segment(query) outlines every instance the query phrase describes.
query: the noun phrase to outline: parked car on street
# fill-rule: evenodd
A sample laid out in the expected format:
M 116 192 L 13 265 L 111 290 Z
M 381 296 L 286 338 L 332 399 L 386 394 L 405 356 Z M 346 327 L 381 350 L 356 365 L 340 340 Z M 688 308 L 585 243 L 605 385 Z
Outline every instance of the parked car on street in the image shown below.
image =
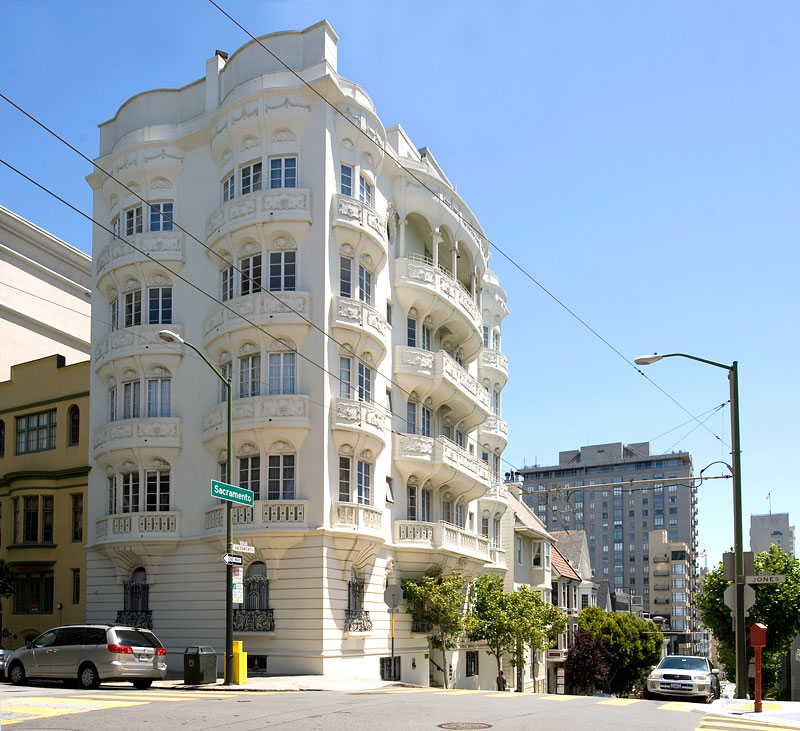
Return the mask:
M 651 698 L 669 696 L 689 696 L 711 702 L 720 697 L 719 670 L 712 667 L 708 658 L 699 656 L 668 655 L 651 671 L 644 689 L 644 698 Z
M 5 672 L 6 661 L 11 652 L 2 645 L 0 645 L 0 679 L 4 678 Z
M 6 658 L 6 675 L 13 684 L 22 685 L 30 678 L 61 679 L 67 681 L 76 681 L 82 688 L 95 688 L 103 681 L 130 681 L 139 690 L 148 689 L 154 680 L 161 680 L 166 676 L 165 649 L 155 635 L 147 629 L 114 625 L 66 625 L 48 630 Z

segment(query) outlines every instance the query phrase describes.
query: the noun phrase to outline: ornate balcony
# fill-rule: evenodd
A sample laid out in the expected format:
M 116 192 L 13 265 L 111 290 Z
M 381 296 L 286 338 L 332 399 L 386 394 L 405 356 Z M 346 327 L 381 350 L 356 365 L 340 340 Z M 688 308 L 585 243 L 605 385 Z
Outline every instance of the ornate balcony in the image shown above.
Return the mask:
M 115 623 L 119 625 L 151 630 L 153 629 L 152 616 L 152 610 L 141 610 L 137 611 L 119 610 L 117 613 Z
M 345 609 L 345 613 L 344 632 L 367 632 L 371 631 L 373 626 L 369 615 L 369 611 L 365 610 L 355 610 Z
M 256 500 L 253 506 L 234 505 L 232 509 L 232 516 L 235 530 L 240 527 L 241 532 L 257 529 L 274 530 L 308 530 L 309 526 L 307 522 L 308 500 Z M 226 506 L 220 505 L 205 512 L 205 529 L 207 534 L 222 534 L 226 531 L 225 518 Z
M 494 482 L 480 500 L 481 517 L 486 517 L 491 519 L 498 518 L 504 513 L 508 506 L 508 499 L 507 501 L 508 490 L 504 483 Z
M 96 534 L 97 542 L 102 543 L 145 540 L 151 541 L 167 539 L 176 541 L 180 535 L 180 511 L 172 512 L 147 512 L 125 513 L 104 516 L 96 521 Z
M 351 502 L 336 501 L 332 503 L 332 515 L 331 522 L 333 530 L 352 532 L 377 537 L 383 540 L 382 525 L 382 510 L 370 506 Z
M 331 321 L 332 335 L 338 342 L 350 344 L 355 352 L 359 354 L 365 351 L 371 351 L 375 367 L 382 361 L 386 353 L 385 339 L 388 328 L 385 318 L 374 308 L 356 299 L 344 297 L 333 297 L 332 302 L 332 314 Z
M 480 366 L 481 375 L 488 378 L 494 383 L 498 384 L 500 388 L 504 387 L 508 379 L 508 364 L 507 357 L 500 352 L 492 349 L 484 348 L 481 355 Z
M 113 239 L 108 245 L 101 250 L 97 258 L 97 289 L 104 290 L 104 278 L 111 271 L 145 261 L 150 261 L 140 251 L 157 261 L 166 264 L 175 272 L 180 272 L 185 262 L 185 234 L 178 230 L 162 232 L 151 232 L 127 236 L 124 241 L 120 238 Z
M 207 348 L 218 339 L 235 332 L 252 328 L 253 326 L 266 327 L 272 336 L 288 338 L 298 347 L 311 330 L 311 293 L 296 291 L 261 291 L 256 293 L 234 298 L 210 311 L 204 320 L 204 344 Z
M 262 610 L 254 609 L 234 609 L 233 618 L 233 632 L 274 632 L 275 628 L 273 610 L 272 608 Z
M 464 357 L 468 362 L 475 357 L 483 346 L 482 325 L 480 311 L 471 294 L 455 279 L 448 273 L 433 266 L 432 262 L 420 257 L 396 258 L 394 265 L 394 278 L 395 292 L 402 309 L 406 311 L 413 307 L 430 315 L 437 327 L 445 323 L 463 350 Z
M 149 356 L 155 356 L 168 367 L 177 366 L 180 355 L 176 350 L 175 344 L 165 342 L 159 338 L 158 332 L 166 327 L 162 325 L 142 325 L 114 330 L 104 337 L 100 339 L 94 350 L 92 364 L 95 372 L 99 372 L 102 366 L 111 361 L 141 355 L 145 353 Z M 183 326 L 175 324 L 165 326 L 183 337 Z
M 506 550 L 496 547 L 490 547 L 490 560 L 492 564 L 498 567 L 503 568 L 507 568 L 506 561 Z
M 331 423 L 332 435 L 338 448 L 347 443 L 353 448 L 354 453 L 358 454 L 365 449 L 370 449 L 373 458 L 379 454 L 386 445 L 387 431 L 390 427 L 390 421 L 386 410 L 371 403 L 352 399 L 340 398 L 333 398 L 331 404 Z
M 393 453 L 395 464 L 405 483 L 412 474 L 416 475 L 421 485 L 429 479 L 437 486 L 446 485 L 454 500 L 461 498 L 467 501 L 482 497 L 489 489 L 491 478 L 489 466 L 449 440 L 441 436 L 436 438 L 407 434 L 393 434 Z
M 255 228 L 257 224 L 276 222 L 280 224 L 280 228 L 288 233 L 297 241 L 303 240 L 312 223 L 311 206 L 311 191 L 302 187 L 256 191 L 234 199 L 223 204 L 208 217 L 205 229 L 208 246 L 212 247 L 224 237 L 231 233 L 251 228 L 255 239 L 260 240 Z
M 338 194 L 333 196 L 331 215 L 331 222 L 336 243 L 340 246 L 360 239 L 358 254 L 366 254 L 370 256 L 376 271 L 382 267 L 386 259 L 386 222 L 373 208 L 357 199 L 344 195 Z
M 264 395 L 232 400 L 232 417 L 234 434 L 240 431 L 273 427 L 278 430 L 274 435 L 290 439 L 298 449 L 311 429 L 310 404 L 308 396 L 295 394 Z M 217 449 L 225 448 L 227 424 L 227 403 L 223 402 L 209 409 L 202 418 L 203 440 L 207 447 L 210 443 Z
M 144 447 L 157 448 L 160 454 L 169 460 L 170 454 L 164 450 L 180 450 L 182 446 L 182 419 L 178 417 L 148 417 L 150 418 L 124 419 L 107 423 L 95 430 L 93 446 L 95 458 L 112 451 L 136 449 Z
M 445 404 L 450 410 L 450 416 L 455 426 L 459 424 L 462 431 L 470 431 L 486 420 L 490 410 L 490 398 L 483 386 L 449 355 L 444 351 L 433 352 L 418 348 L 403 346 L 396 346 L 394 352 L 394 369 L 395 381 L 407 392 L 415 391 L 421 401 L 429 397 L 433 400 L 434 404 Z
M 490 559 L 490 544 L 488 538 L 443 521 L 432 523 L 428 522 L 395 520 L 393 527 L 393 539 L 396 546 L 405 548 L 412 547 L 426 549 L 439 552 L 448 552 L 455 555 L 476 559 L 483 563 L 488 563 Z
M 504 450 L 508 442 L 508 426 L 506 421 L 499 416 L 489 415 L 478 427 L 478 442 L 485 447 L 488 447 L 488 451 L 495 453 L 495 450 Z

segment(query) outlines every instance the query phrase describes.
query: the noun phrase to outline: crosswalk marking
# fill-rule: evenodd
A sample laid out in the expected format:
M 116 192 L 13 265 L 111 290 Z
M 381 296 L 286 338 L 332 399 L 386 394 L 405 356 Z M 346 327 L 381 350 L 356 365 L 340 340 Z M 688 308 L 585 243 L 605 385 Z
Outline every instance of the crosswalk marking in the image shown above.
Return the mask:
M 458 695 L 478 693 L 483 691 L 478 690 L 466 689 L 439 689 L 439 692 L 436 694 L 447 695 Z
M 665 710 L 687 712 L 691 712 L 692 708 L 687 706 L 686 702 L 679 701 L 675 701 L 659 705 L 657 710 Z
M 640 702 L 639 699 L 621 698 L 613 698 L 605 700 L 599 701 L 599 704 L 611 705 L 620 706 L 625 706 L 633 704 Z
M 104 700 L 110 700 L 118 698 L 130 699 L 131 701 L 154 702 L 186 702 L 195 700 L 195 697 L 176 697 L 172 696 L 166 697 L 160 694 L 151 694 L 147 695 L 124 693 L 116 696 L 106 695 L 87 695 L 73 696 L 73 698 L 82 698 Z
M 86 701 L 81 701 L 82 696 L 62 697 L 49 696 L 47 697 L 21 697 L 14 700 L 14 704 L 31 705 L 40 705 L 44 707 L 53 707 L 57 708 L 61 706 L 73 707 L 78 706 L 86 706 L 86 710 L 95 709 L 107 709 L 135 705 L 142 705 L 144 701 L 133 699 L 126 701 L 110 699 L 106 700 L 99 700 L 88 697 Z M 3 704 L 3 711 L 7 708 L 6 704 Z
M 794 731 L 798 728 L 796 725 L 786 725 L 757 719 L 734 717 L 712 716 L 706 716 L 698 729 L 704 729 L 720 731 L 724 730 L 729 731 L 739 730 L 748 731 L 779 731 L 791 729 Z

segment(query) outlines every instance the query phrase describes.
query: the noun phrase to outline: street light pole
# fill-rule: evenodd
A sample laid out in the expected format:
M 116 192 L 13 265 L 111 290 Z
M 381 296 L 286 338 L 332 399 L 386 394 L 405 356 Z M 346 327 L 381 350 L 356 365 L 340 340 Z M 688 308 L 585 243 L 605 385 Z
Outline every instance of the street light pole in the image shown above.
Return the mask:
M 671 354 L 642 356 L 633 361 L 639 365 L 649 365 L 667 357 L 683 357 L 727 370 L 730 385 L 733 494 L 735 573 L 735 602 L 734 617 L 736 673 L 736 698 L 746 698 L 748 685 L 747 670 L 746 626 L 744 606 L 744 589 L 745 585 L 742 513 L 741 459 L 739 419 L 738 376 L 738 361 L 733 361 L 732 366 L 682 353 Z
M 158 333 L 160 338 L 166 342 L 178 342 L 193 350 L 211 369 L 221 380 L 225 384 L 227 404 L 227 446 L 226 469 L 226 482 L 231 485 L 232 470 L 232 378 L 226 378 L 218 368 L 211 363 L 205 355 L 195 346 L 176 333 L 168 330 L 162 330 Z M 231 685 L 233 681 L 233 566 L 226 563 L 226 608 L 225 631 L 225 660 L 224 685 Z M 233 533 L 232 502 L 226 500 L 226 551 L 228 555 L 232 554 Z

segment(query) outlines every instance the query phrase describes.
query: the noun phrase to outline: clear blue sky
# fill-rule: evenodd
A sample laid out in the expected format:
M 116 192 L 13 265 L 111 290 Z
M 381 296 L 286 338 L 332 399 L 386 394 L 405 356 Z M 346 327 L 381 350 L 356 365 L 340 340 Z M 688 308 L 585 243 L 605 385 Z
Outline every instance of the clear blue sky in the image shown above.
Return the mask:
M 770 492 L 773 510 L 800 522 L 796 463 L 798 391 L 798 194 L 800 190 L 800 48 L 796 38 L 800 9 L 796 2 L 569 2 L 403 2 L 219 1 L 255 35 L 306 27 L 326 17 L 339 35 L 339 72 L 368 90 L 385 125 L 401 123 L 418 146 L 428 146 L 483 225 L 488 238 L 630 360 L 643 353 L 680 351 L 727 363 L 739 360 L 746 543 L 750 514 L 767 512 Z M 87 0 L 5 0 L 3 14 L 3 67 L 0 90 L 91 156 L 98 152 L 97 123 L 110 119 L 125 100 L 144 89 L 183 86 L 204 75 L 204 62 L 218 48 L 232 53 L 249 39 L 206 0 L 143 1 L 134 6 Z M 558 452 L 590 443 L 652 441 L 654 450 L 690 450 L 696 470 L 729 457 L 729 409 L 722 410 L 696 430 L 691 418 L 494 250 L 492 262 L 509 297 L 502 350 L 510 357 L 511 378 L 502 398 L 512 437 L 504 457 L 513 465 L 556 463 Z M 0 155 L 90 214 L 89 166 L 0 100 Z M 3 168 L 0 172 L 0 203 L 85 251 L 90 251 L 90 224 Z M 671 359 L 649 367 L 646 374 L 693 414 L 703 414 L 728 399 L 726 372 L 690 361 Z M 700 488 L 700 543 L 713 563 L 732 542 L 731 484 L 719 479 Z

